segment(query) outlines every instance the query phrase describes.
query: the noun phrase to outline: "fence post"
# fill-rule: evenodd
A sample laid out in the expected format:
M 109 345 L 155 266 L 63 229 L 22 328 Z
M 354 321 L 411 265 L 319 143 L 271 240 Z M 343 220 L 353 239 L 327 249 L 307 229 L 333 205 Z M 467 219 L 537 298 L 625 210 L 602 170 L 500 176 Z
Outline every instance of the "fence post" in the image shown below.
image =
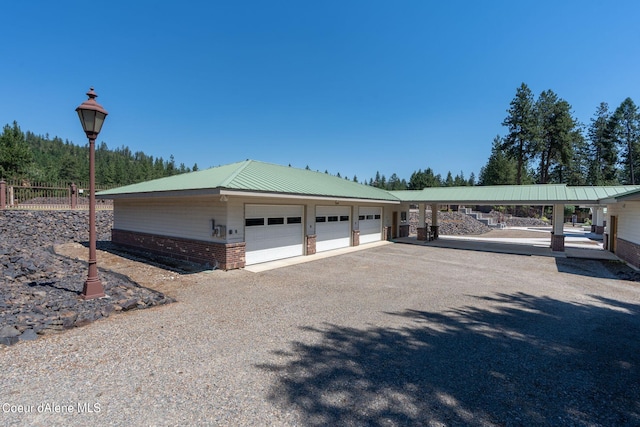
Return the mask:
M 0 210 L 4 210 L 6 207 L 6 183 L 4 180 L 0 180 Z
M 70 202 L 72 211 L 73 210 L 75 210 L 77 206 L 77 199 L 78 195 L 77 194 L 77 187 L 73 182 L 70 186 L 70 197 L 71 201 Z

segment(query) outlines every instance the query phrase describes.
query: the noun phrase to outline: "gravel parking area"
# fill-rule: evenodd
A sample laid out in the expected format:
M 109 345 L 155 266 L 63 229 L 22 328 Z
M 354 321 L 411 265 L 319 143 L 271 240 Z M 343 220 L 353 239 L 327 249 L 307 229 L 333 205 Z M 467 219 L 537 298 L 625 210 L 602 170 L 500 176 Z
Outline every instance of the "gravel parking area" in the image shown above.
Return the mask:
M 389 425 L 474 426 L 543 425 L 615 426 L 640 425 L 640 282 L 621 280 L 601 261 L 511 255 L 393 244 L 261 273 L 242 271 L 195 273 L 182 280 L 172 272 L 158 287 L 179 301 L 169 305 L 121 314 L 58 334 L 0 349 L 0 424 L 7 425 L 352 425 Z

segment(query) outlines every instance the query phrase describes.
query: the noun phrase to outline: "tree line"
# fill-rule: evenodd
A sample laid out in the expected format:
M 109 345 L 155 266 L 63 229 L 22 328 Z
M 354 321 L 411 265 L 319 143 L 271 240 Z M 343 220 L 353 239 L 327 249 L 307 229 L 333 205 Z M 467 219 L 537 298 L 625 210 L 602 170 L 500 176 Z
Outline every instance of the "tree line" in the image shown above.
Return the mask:
M 24 133 L 15 120 L 12 125 L 5 125 L 0 136 L 0 178 L 52 183 L 57 182 L 76 183 L 89 181 L 89 145 L 79 146 L 58 137 L 40 136 L 28 131 Z M 134 152 L 124 146 L 111 150 L 104 141 L 95 147 L 96 184 L 103 186 L 120 186 L 197 170 L 199 166 L 195 163 L 191 169 L 183 164 L 177 165 L 172 154 L 168 161 L 160 157 L 155 158 L 140 151 Z
M 581 123 L 574 117 L 569 103 L 550 90 L 543 91 L 536 99 L 526 84 L 522 83 L 512 101 L 502 124 L 507 128 L 507 135 L 495 137 L 487 164 L 480 170 L 479 185 L 564 183 L 571 185 L 601 185 L 640 184 L 640 112 L 631 98 L 627 98 L 612 112 L 606 102 L 600 102 L 588 127 Z
M 574 185 L 640 185 L 640 110 L 631 98 L 626 98 L 614 111 L 610 110 L 606 101 L 599 104 L 589 125 L 585 126 L 573 116 L 571 105 L 551 90 L 545 90 L 536 98 L 526 84 L 522 83 L 511 102 L 502 125 L 507 129 L 506 135 L 494 137 L 488 162 L 481 169 L 477 181 L 473 172 L 467 181 L 462 171 L 453 178 L 450 171 L 444 179 L 430 168 L 413 172 L 408 182 L 394 175 L 387 180 L 377 172 L 375 179 L 370 179 L 368 184 L 389 190 L 421 189 L 429 187 L 479 185 L 563 184 Z

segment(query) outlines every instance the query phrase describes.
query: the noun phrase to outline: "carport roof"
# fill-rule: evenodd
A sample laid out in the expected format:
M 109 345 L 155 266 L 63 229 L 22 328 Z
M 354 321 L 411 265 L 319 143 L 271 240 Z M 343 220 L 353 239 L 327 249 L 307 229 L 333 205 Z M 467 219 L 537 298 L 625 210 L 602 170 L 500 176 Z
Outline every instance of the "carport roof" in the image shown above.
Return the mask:
M 125 186 L 99 192 L 97 196 L 101 198 L 142 197 L 146 195 L 155 195 L 192 194 L 196 192 L 200 194 L 226 194 L 230 191 L 248 192 L 266 194 L 280 194 L 374 200 L 379 201 L 398 202 L 397 198 L 385 191 L 380 189 L 323 173 L 250 160 L 229 164 L 204 170 L 167 177 Z
M 564 184 L 551 184 L 549 185 L 520 185 L 449 187 L 435 187 L 412 191 L 391 191 L 390 193 L 402 201 L 407 202 L 419 202 L 443 204 L 517 204 L 536 205 L 557 203 L 562 204 L 600 204 L 609 199 L 614 199 L 619 196 L 634 193 L 640 191 L 640 186 L 582 186 L 570 187 Z

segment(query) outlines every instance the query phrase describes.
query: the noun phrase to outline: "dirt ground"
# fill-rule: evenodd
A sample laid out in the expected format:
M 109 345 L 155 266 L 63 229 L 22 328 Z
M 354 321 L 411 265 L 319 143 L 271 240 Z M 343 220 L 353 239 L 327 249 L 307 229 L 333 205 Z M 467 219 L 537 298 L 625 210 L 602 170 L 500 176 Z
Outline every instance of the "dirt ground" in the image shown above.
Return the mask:
M 124 253 L 111 251 L 97 250 L 97 260 L 99 269 L 103 269 L 115 272 L 123 275 L 142 286 L 148 288 L 161 292 L 171 297 L 176 298 L 177 294 L 183 289 L 195 283 L 197 275 L 191 274 L 186 274 L 156 265 L 152 265 L 146 260 L 125 255 Z M 55 253 L 69 258 L 83 261 L 87 261 L 88 257 L 88 248 L 80 243 L 74 242 L 55 246 L 54 249 Z

